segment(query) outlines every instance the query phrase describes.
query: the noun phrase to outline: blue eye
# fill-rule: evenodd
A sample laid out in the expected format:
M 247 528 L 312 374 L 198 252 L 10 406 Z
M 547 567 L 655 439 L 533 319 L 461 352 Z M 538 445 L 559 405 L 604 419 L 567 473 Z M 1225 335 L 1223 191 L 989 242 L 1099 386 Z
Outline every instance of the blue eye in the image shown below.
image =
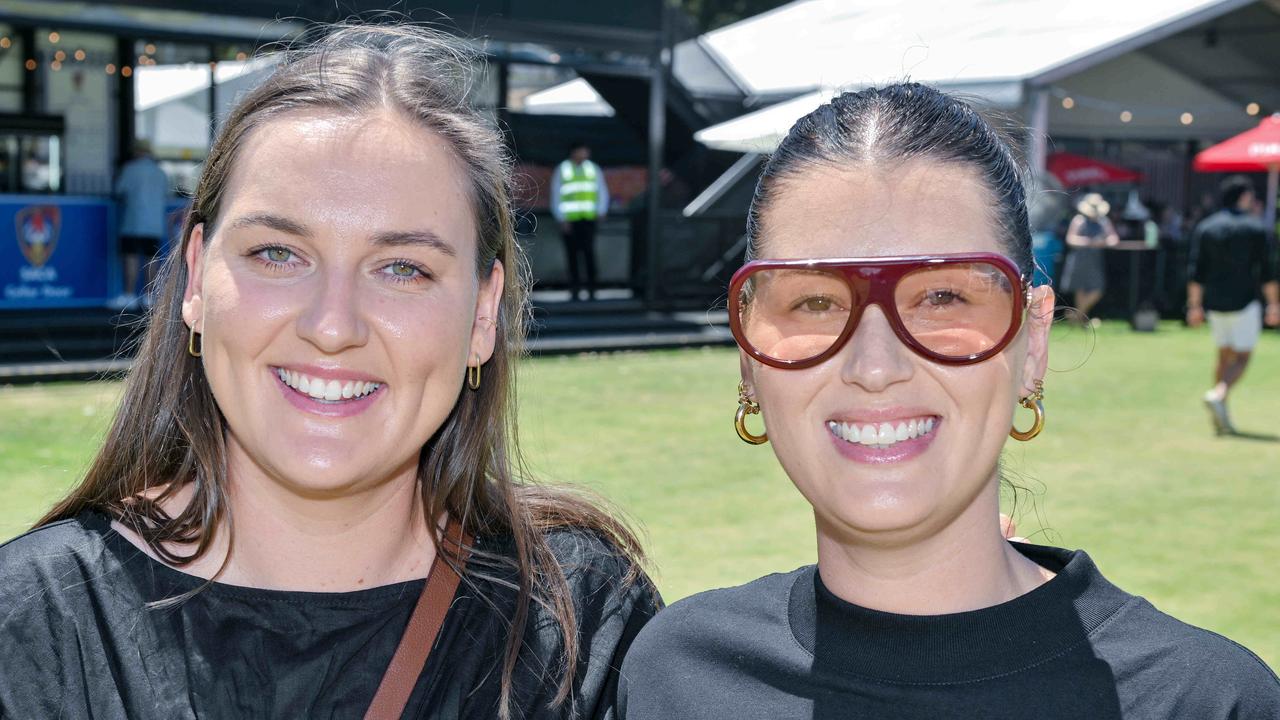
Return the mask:
M 292 252 L 285 248 L 279 247 L 270 247 L 263 251 L 267 259 L 276 262 L 287 262 L 292 256 Z

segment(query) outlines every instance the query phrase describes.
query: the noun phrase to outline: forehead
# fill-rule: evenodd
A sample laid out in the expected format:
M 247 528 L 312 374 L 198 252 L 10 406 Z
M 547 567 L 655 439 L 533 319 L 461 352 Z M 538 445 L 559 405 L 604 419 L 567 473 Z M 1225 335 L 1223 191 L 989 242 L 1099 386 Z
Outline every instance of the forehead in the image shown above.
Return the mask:
M 434 133 L 392 112 L 351 117 L 324 111 L 303 111 L 283 114 L 254 129 L 240 150 L 228 182 L 222 211 L 269 211 L 340 233 L 352 233 L 362 236 L 379 231 L 428 226 L 455 242 L 465 242 L 473 233 L 472 211 L 463 168 L 448 143 Z
M 971 252 L 1003 252 L 991 196 L 977 172 L 963 165 L 923 160 L 915 160 L 889 165 L 850 164 L 814 166 L 781 180 L 762 220 L 760 258 L 866 257 Z

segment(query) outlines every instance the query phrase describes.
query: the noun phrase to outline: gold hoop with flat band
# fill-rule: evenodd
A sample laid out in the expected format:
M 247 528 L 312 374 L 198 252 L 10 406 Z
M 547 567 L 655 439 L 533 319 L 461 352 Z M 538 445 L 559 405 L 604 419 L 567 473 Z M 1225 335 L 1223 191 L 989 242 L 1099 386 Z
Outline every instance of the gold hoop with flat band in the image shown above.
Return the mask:
M 189 332 L 188 353 L 193 357 L 198 358 L 202 356 L 202 338 L 201 340 L 199 349 L 197 349 L 197 333 L 192 325 Z
M 480 388 L 481 380 L 481 360 L 479 354 L 476 352 L 476 365 L 467 367 L 467 385 L 471 390 L 476 391 Z

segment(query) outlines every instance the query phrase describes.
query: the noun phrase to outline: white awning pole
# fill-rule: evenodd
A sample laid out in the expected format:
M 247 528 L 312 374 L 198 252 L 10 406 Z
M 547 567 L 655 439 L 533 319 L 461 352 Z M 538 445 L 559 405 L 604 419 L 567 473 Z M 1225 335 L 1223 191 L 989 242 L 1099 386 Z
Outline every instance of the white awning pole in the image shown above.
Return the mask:
M 1029 163 L 1032 176 L 1036 179 L 1042 179 L 1046 171 L 1049 116 L 1049 92 L 1047 88 L 1037 87 L 1032 91 L 1030 119 L 1030 144 Z

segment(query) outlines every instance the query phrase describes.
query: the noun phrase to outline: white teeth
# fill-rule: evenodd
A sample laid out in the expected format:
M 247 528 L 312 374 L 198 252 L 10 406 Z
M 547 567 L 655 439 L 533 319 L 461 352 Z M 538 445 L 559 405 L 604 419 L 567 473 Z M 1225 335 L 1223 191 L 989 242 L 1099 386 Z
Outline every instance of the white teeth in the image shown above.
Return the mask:
M 876 427 L 872 425 L 868 424 L 863 426 L 860 432 L 860 443 L 866 445 L 873 445 L 877 443 L 878 435 Z
M 337 402 L 361 397 L 369 394 L 380 388 L 380 384 L 361 381 L 351 381 L 325 380 L 318 378 L 313 378 L 294 371 L 276 368 L 276 374 L 282 381 L 302 394 L 328 402 Z
M 856 424 L 851 424 L 845 423 L 841 425 L 844 429 L 844 439 L 850 442 L 855 443 L 860 442 L 860 433 Z
M 901 421 L 896 424 L 885 422 L 878 425 L 867 424 L 860 426 L 855 423 L 828 421 L 827 426 L 832 434 L 850 443 L 882 447 L 930 434 L 934 427 L 934 418 L 930 417 Z
M 881 423 L 878 430 L 877 442 L 880 444 L 892 444 L 895 440 L 895 434 L 893 426 L 889 423 Z

